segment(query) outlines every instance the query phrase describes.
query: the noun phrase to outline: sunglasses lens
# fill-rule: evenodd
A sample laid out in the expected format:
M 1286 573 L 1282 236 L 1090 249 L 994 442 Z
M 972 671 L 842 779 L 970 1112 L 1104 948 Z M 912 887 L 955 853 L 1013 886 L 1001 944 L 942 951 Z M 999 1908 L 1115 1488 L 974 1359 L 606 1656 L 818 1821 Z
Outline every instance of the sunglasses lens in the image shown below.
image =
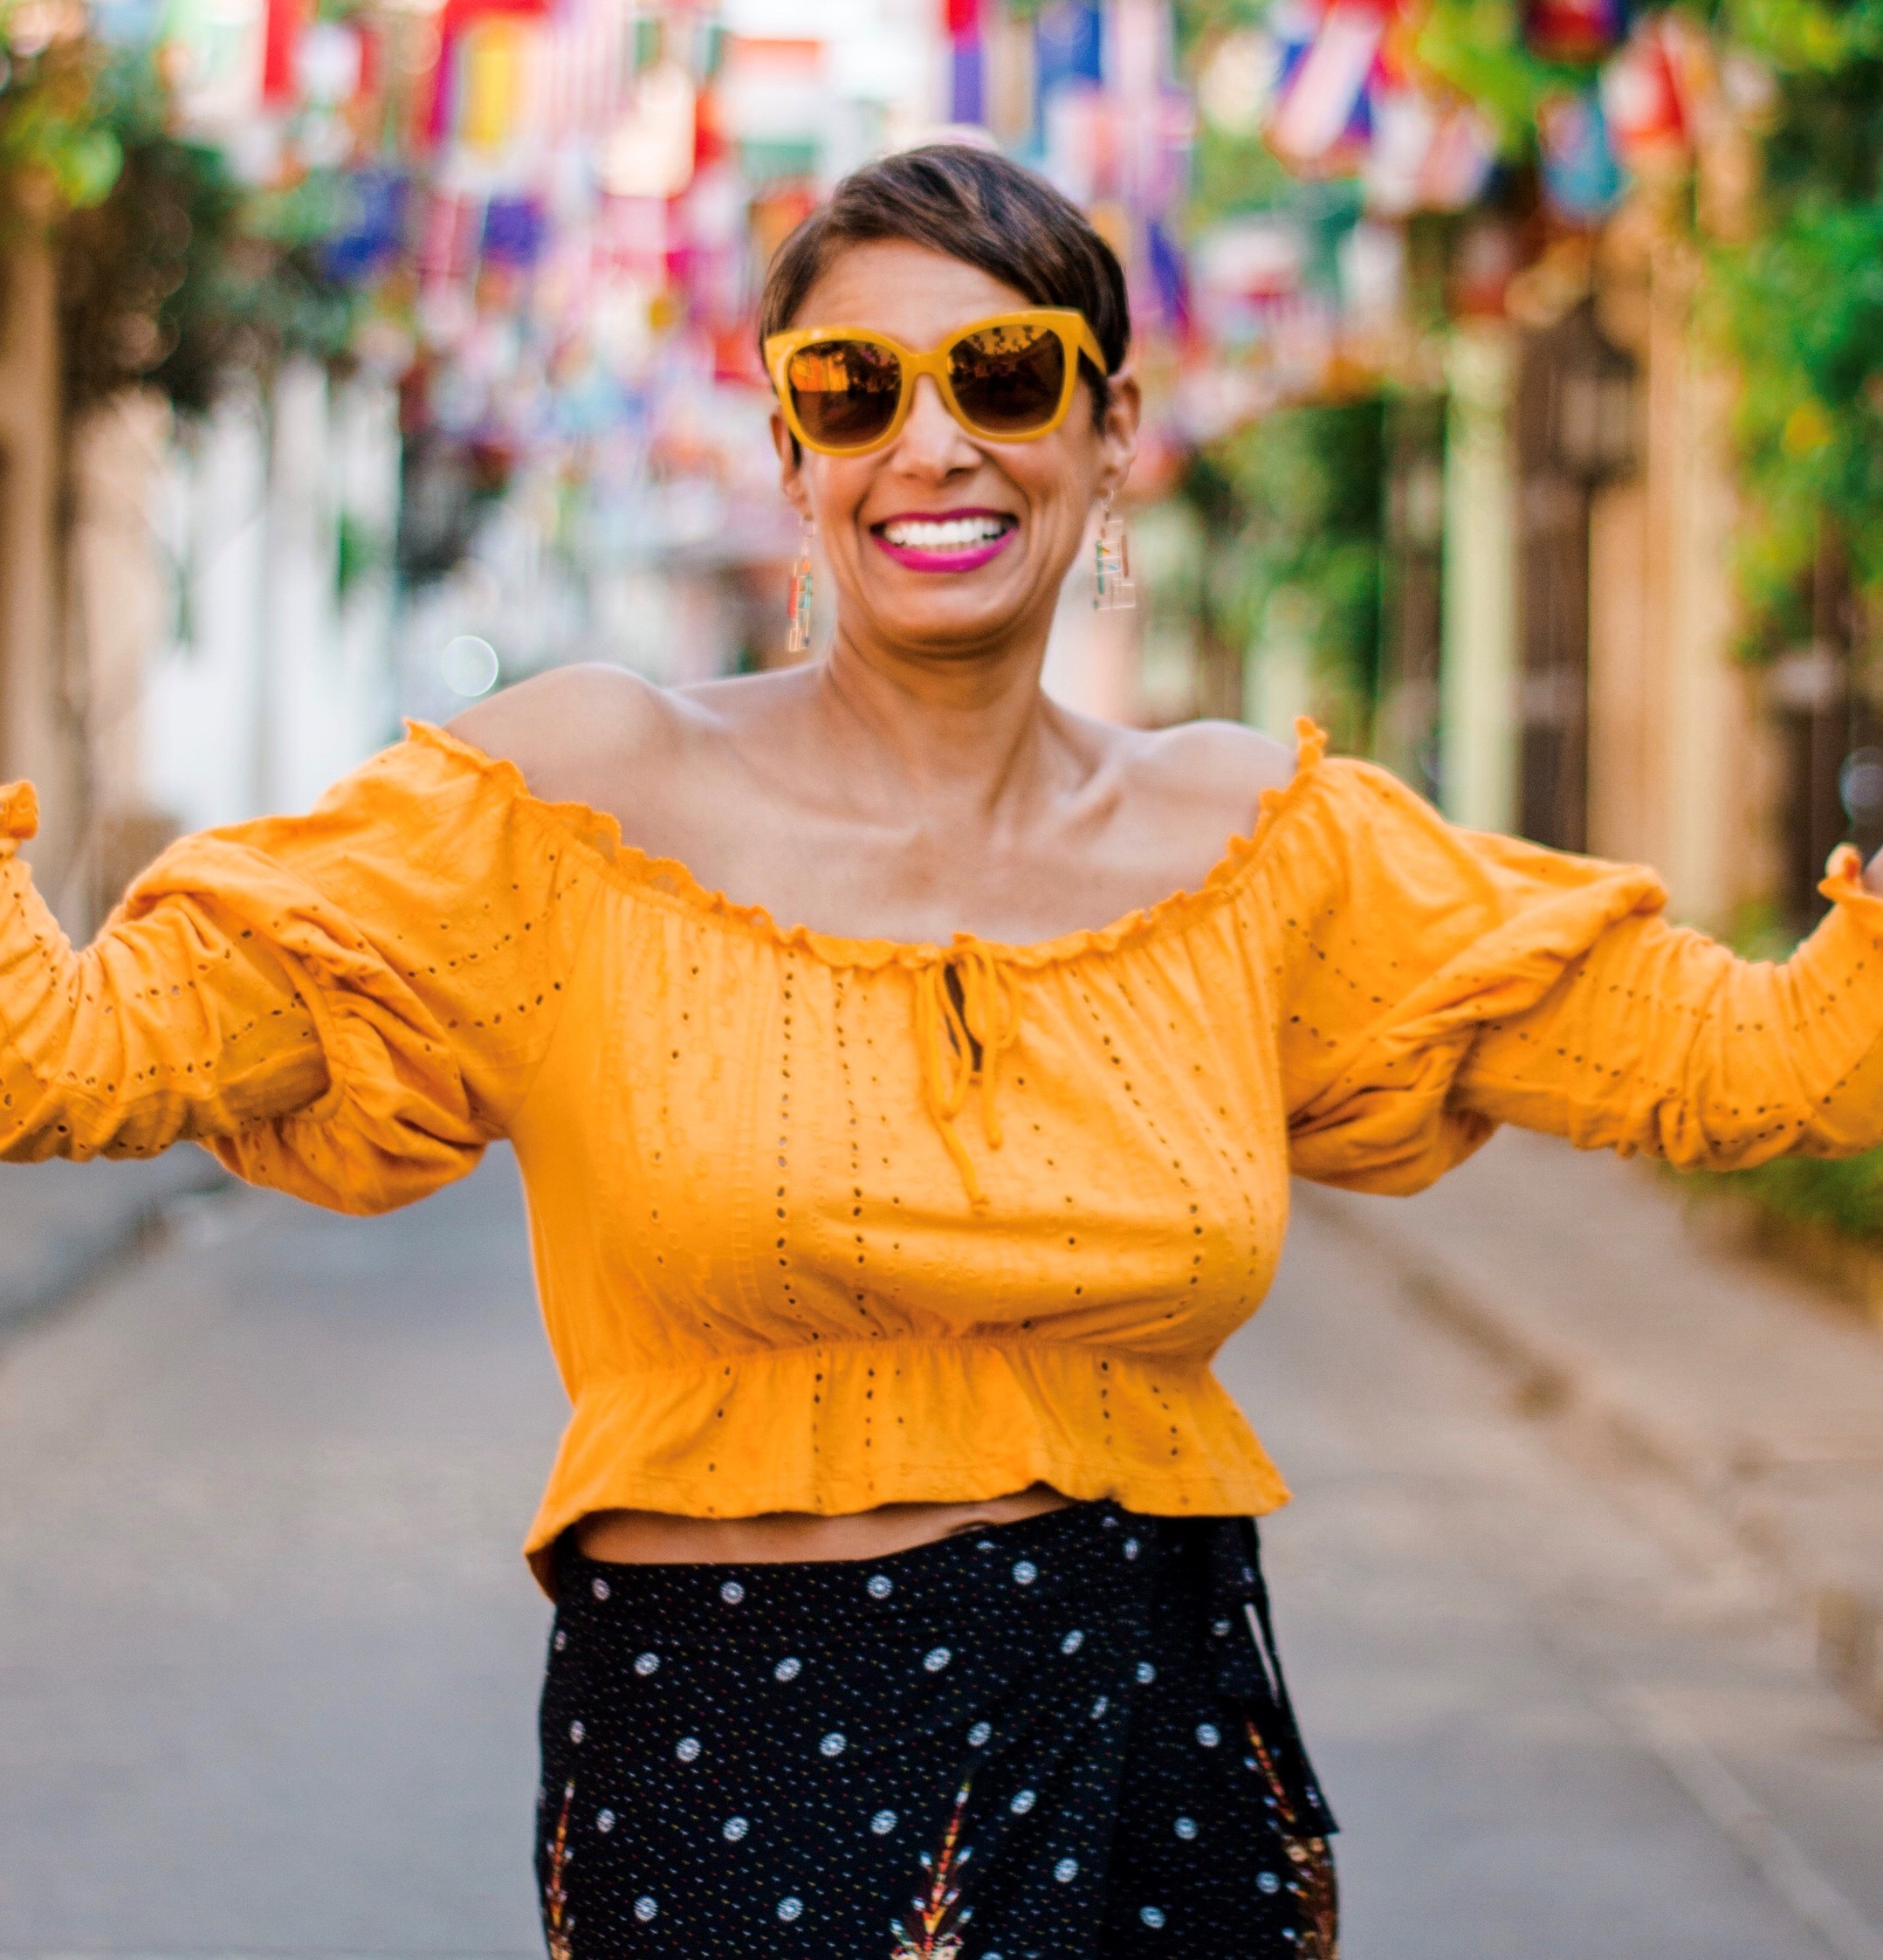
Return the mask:
M 1060 335 L 1046 327 L 1016 324 L 986 327 L 957 340 L 950 348 L 950 380 L 963 416 L 978 430 L 990 436 L 1024 437 L 1041 431 L 1057 413 L 1065 382 L 1067 354 Z
M 862 447 L 881 437 L 894 420 L 902 385 L 901 361 L 891 349 L 861 340 L 837 339 L 813 343 L 794 353 L 787 362 L 785 379 L 798 420 L 810 443 L 838 449 Z

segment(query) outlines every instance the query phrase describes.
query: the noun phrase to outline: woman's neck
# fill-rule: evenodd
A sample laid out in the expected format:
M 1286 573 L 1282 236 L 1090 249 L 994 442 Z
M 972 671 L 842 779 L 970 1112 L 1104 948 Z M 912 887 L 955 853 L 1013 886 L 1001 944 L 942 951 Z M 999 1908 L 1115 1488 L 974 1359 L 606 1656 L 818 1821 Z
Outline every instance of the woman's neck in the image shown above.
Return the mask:
M 995 813 L 1024 805 L 1075 764 L 1069 752 L 1068 726 L 1039 686 L 1045 644 L 986 656 L 929 661 L 903 654 L 887 656 L 840 633 L 815 682 L 814 703 L 834 752 L 842 753 L 858 789 L 895 800 L 916 797 L 932 808 L 944 806 L 985 822 Z

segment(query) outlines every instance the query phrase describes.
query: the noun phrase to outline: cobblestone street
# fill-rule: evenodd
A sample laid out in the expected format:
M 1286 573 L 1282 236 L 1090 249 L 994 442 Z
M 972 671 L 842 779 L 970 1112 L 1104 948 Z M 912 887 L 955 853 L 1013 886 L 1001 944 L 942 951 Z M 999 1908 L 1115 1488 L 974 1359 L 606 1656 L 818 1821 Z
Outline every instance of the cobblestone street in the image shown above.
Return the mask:
M 519 1957 L 539 1952 L 528 1867 L 534 1688 L 547 1614 L 515 1553 L 560 1422 L 560 1397 L 536 1324 L 514 1177 L 506 1159 L 414 1213 L 366 1223 L 326 1218 L 254 1193 L 195 1200 L 163 1243 L 60 1311 L 18 1327 L 0 1344 L 0 1957 Z M 1514 1393 L 1510 1369 L 1439 1311 L 1395 1214 L 1488 1270 L 1513 1217 L 1493 1187 L 1561 1192 L 1572 1226 L 1623 1172 L 1513 1138 L 1443 1192 L 1405 1207 L 1302 1194 L 1282 1283 L 1220 1368 L 1291 1476 L 1298 1501 L 1267 1530 L 1285 1650 L 1307 1728 L 1342 1819 L 1349 1960 L 1883 1960 L 1883 1737 L 1823 1681 L 1799 1589 L 1710 1506 Z M 1538 1245 L 1550 1290 L 1579 1283 L 1572 1251 Z M 1630 1181 L 1615 1204 L 1664 1202 Z M 1859 1361 L 1883 1340 L 1851 1330 Z

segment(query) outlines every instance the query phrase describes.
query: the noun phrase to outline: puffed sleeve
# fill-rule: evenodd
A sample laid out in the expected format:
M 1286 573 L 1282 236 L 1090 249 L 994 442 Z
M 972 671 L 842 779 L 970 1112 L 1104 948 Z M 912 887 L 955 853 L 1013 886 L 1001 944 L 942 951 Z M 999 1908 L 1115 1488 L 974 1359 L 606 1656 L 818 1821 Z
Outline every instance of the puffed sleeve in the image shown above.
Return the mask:
M 1739 1167 L 1785 1153 L 1845 1154 L 1883 1142 L 1883 903 L 1865 890 L 1854 853 L 1843 853 L 1824 886 L 1835 909 L 1784 965 L 1744 961 L 1705 935 L 1666 923 L 1664 891 L 1652 873 L 1452 827 L 1384 770 L 1313 757 L 1272 813 L 1261 892 L 1274 959 L 1278 1047 L 1295 1171 L 1315 1180 L 1385 1193 L 1417 1191 L 1476 1148 L 1503 1121 L 1563 1135 L 1582 1146 L 1656 1154 L 1684 1167 Z
M 597 860 L 567 817 L 528 799 L 518 774 L 436 730 L 414 726 L 408 739 L 342 781 L 306 816 L 264 820 L 182 839 L 140 878 L 91 946 L 74 952 L 40 900 L 16 848 L 34 829 L 30 790 L 0 791 L 0 1159 L 149 1155 L 184 1138 L 203 1143 L 239 1175 L 344 1212 L 380 1212 L 415 1200 L 470 1170 L 525 1097 L 553 1028 L 573 951 L 601 881 Z

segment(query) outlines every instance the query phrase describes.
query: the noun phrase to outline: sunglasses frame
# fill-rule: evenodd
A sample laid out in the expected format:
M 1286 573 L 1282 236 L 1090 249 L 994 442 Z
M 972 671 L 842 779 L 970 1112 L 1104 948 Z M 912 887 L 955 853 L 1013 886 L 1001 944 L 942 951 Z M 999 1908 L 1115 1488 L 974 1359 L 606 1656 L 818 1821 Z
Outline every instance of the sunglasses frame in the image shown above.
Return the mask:
M 919 377 L 931 375 L 948 413 L 977 440 L 1002 443 L 1032 442 L 1055 433 L 1064 423 L 1078 384 L 1080 356 L 1088 356 L 1101 375 L 1106 372 L 1105 356 L 1086 317 L 1076 309 L 1031 307 L 997 313 L 965 324 L 932 349 L 914 350 L 886 334 L 862 327 L 838 326 L 792 329 L 766 337 L 762 354 L 787 426 L 801 445 L 817 453 L 837 457 L 862 455 L 892 444 L 907 420 Z M 1050 418 L 1039 428 L 1020 434 L 982 430 L 966 416 L 954 393 L 949 372 L 950 351 L 968 336 L 996 327 L 1041 327 L 1059 338 L 1067 360 L 1060 399 Z M 808 346 L 835 340 L 856 340 L 886 348 L 898 356 L 901 389 L 890 420 L 881 435 L 856 445 L 835 445 L 811 437 L 800 421 L 785 375 L 790 359 Z

